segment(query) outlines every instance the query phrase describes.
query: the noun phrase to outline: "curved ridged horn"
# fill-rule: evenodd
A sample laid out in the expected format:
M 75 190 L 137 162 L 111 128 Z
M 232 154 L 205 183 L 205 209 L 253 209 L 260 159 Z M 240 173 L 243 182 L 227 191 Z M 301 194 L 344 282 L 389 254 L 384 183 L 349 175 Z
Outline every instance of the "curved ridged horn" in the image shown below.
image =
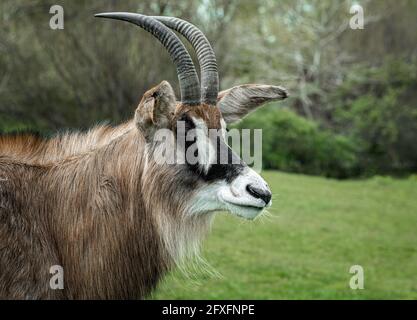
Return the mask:
M 180 86 L 181 96 L 181 103 L 189 105 L 199 105 L 201 97 L 198 76 L 191 58 L 185 47 L 175 33 L 158 21 L 150 17 L 139 14 L 120 12 L 111 12 L 109 13 L 104 13 L 96 14 L 95 17 L 115 19 L 129 22 L 137 25 L 149 32 L 159 40 L 167 50 L 176 66 Z
M 216 105 L 219 88 L 219 81 L 216 57 L 214 51 L 205 35 L 197 27 L 190 23 L 181 19 L 173 17 L 155 16 L 153 18 L 161 22 L 167 26 L 183 35 L 192 45 L 196 52 L 201 71 L 201 95 L 202 102 L 212 105 Z

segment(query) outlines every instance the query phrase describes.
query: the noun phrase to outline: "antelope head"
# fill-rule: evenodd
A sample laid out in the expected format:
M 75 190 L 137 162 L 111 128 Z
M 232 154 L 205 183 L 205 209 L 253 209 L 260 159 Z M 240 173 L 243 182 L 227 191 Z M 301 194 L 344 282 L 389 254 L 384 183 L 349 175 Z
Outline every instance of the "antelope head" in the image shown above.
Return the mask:
M 264 103 L 287 98 L 286 90 L 278 86 L 250 84 L 234 87 L 219 93 L 219 80 L 215 54 L 209 42 L 202 32 L 192 24 L 177 18 L 169 17 L 153 17 L 130 13 L 102 13 L 95 16 L 126 21 L 137 25 L 149 32 L 159 40 L 169 53 L 176 67 L 180 86 L 181 98 L 178 102 L 170 84 L 166 80 L 145 93 L 136 111 L 134 120 L 137 128 L 145 139 L 149 154 L 155 155 L 161 146 L 160 140 L 155 139 L 159 132 L 171 132 L 174 138 L 174 142 L 185 141 L 184 143 L 173 143 L 171 146 L 182 160 L 172 164 L 155 164 L 155 160 L 149 160 L 148 169 L 148 179 L 164 181 L 157 190 L 153 190 L 152 199 L 162 201 L 166 196 L 172 201 L 181 197 L 185 213 L 189 215 L 203 215 L 211 212 L 224 210 L 247 219 L 252 219 L 259 215 L 263 209 L 271 205 L 271 191 L 262 177 L 244 163 L 229 147 L 225 138 L 227 125 L 239 120 Z M 181 34 L 189 41 L 196 52 L 200 68 L 201 84 L 191 58 L 185 47 L 173 31 Z M 191 154 L 195 157 L 191 160 L 186 156 Z M 217 135 L 210 134 L 213 130 L 218 131 Z

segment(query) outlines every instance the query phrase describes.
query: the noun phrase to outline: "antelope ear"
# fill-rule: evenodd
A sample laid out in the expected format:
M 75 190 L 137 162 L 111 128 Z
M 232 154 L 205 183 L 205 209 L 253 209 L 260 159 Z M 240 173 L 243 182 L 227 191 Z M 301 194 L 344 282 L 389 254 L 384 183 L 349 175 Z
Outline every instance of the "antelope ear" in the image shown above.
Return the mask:
M 153 136 L 156 130 L 163 128 L 168 128 L 170 125 L 177 102 L 176 101 L 175 94 L 171 86 L 167 81 L 163 81 L 157 86 L 149 90 L 143 95 L 142 99 L 137 108 L 135 114 L 135 121 L 136 125 L 144 134 L 146 138 Z
M 243 118 L 248 114 L 267 102 L 270 102 L 278 100 L 282 100 L 288 97 L 288 93 L 284 88 L 277 86 L 257 84 L 247 84 L 245 85 L 236 86 L 227 90 L 221 91 L 218 95 L 217 104 L 221 111 L 224 119 L 226 123 L 233 123 Z

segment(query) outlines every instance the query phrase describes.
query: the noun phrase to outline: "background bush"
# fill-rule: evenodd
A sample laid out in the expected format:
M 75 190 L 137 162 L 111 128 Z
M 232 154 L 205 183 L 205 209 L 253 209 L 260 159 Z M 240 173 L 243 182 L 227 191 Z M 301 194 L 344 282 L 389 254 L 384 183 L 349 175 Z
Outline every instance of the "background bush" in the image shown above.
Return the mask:
M 338 135 L 323 129 L 315 122 L 304 118 L 289 110 L 278 109 L 276 105 L 271 105 L 257 115 L 249 117 L 239 123 L 238 127 L 256 129 L 262 128 L 263 151 L 263 164 L 265 169 L 277 169 L 285 171 L 327 176 L 341 178 L 347 177 L 355 174 L 358 166 L 357 151 L 354 142 L 348 138 L 342 135 Z
M 365 13 L 365 27 L 362 31 L 349 29 L 349 9 L 355 0 L 219 0 L 145 1 L 129 0 L 118 2 L 112 0 L 60 1 L 65 11 L 65 30 L 52 31 L 49 27 L 49 8 L 56 3 L 48 0 L 1 0 L 0 5 L 0 131 L 29 128 L 49 133 L 61 128 L 86 128 L 98 122 L 119 122 L 132 117 L 133 111 L 145 91 L 163 80 L 169 80 L 178 92 L 175 69 L 167 53 L 152 36 L 132 25 L 93 18 L 94 13 L 106 11 L 128 11 L 148 14 L 177 16 L 196 24 L 207 34 L 217 54 L 222 89 L 243 83 L 268 83 L 282 85 L 289 89 L 291 97 L 286 102 L 272 105 L 253 114 L 239 126 L 264 129 L 264 168 L 343 178 L 384 174 L 406 175 L 417 171 L 417 62 L 417 2 L 413 0 L 362 1 Z M 278 110 L 278 105 L 286 107 L 284 111 Z
M 358 142 L 357 154 L 360 166 L 360 172 L 365 174 L 386 173 L 396 174 L 417 171 L 417 94 L 417 64 L 413 61 L 407 62 L 390 58 L 382 66 L 368 69 L 355 70 L 345 82 L 335 93 L 331 100 L 338 105 L 334 112 L 336 129 Z

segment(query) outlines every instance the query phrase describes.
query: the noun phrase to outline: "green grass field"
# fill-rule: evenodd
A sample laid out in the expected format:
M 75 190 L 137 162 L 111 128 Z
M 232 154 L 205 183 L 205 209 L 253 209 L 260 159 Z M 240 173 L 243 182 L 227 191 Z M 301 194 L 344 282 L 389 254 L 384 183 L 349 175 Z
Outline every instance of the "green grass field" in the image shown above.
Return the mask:
M 220 276 L 211 275 L 207 272 L 190 268 L 187 274 L 177 271 L 168 276 L 151 298 L 156 299 L 417 299 L 417 177 L 400 180 L 380 177 L 359 181 L 337 181 L 324 178 L 264 171 L 263 175 L 269 183 L 274 195 L 271 217 L 263 217 L 251 223 L 226 214 L 218 214 L 211 233 L 204 243 L 202 256 Z M 349 289 L 350 267 L 357 264 L 363 266 L 365 278 L 363 291 Z

